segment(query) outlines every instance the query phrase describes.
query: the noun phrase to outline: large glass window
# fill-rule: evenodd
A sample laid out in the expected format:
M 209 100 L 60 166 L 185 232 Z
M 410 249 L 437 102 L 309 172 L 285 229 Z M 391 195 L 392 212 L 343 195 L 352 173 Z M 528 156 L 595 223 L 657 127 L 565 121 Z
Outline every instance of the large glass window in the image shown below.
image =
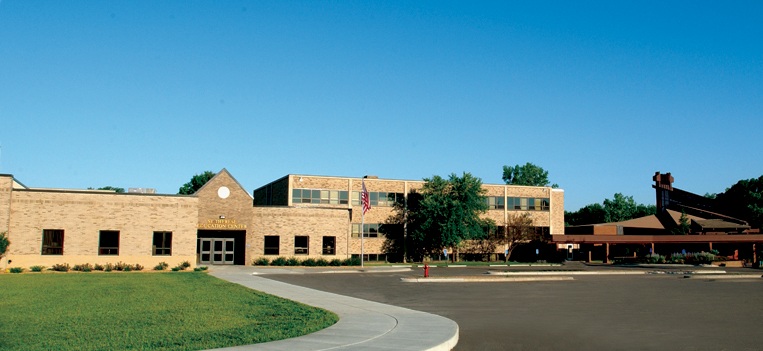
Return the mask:
M 294 254 L 297 255 L 308 255 L 309 253 L 309 237 L 307 236 L 295 236 L 294 245 Z
M 158 256 L 171 256 L 172 238 L 172 232 L 154 232 L 153 235 L 153 246 L 152 244 L 153 255 Z
M 323 238 L 322 249 L 322 254 L 325 255 L 335 255 L 336 253 L 336 237 L 334 236 L 324 236 Z
M 99 234 L 99 248 L 98 255 L 119 255 L 119 247 L 120 231 L 112 231 L 102 230 Z
M 485 200 L 488 205 L 488 209 L 504 209 L 504 197 L 489 196 L 485 198 Z
M 363 225 L 363 236 L 367 238 L 370 237 L 375 238 L 380 236 L 379 231 L 380 223 L 367 223 Z M 360 224 L 352 224 L 352 237 L 359 237 L 360 233 Z
M 63 255 L 64 241 L 64 230 L 52 229 L 44 229 L 43 232 L 42 248 L 41 255 Z
M 302 189 L 292 189 L 292 203 L 295 204 L 303 203 L 316 204 L 348 204 L 349 193 L 348 191 L 334 190 L 303 189 Z
M 372 207 L 379 206 L 387 207 L 391 207 L 395 205 L 395 203 L 404 203 L 404 193 L 384 192 L 369 192 L 369 202 Z M 360 192 L 352 192 L 352 205 L 360 205 Z
M 279 255 L 280 247 L 280 236 L 264 236 L 264 255 Z
M 547 198 L 530 198 L 508 197 L 507 200 L 507 208 L 510 210 L 540 211 L 549 211 L 550 205 L 550 200 Z

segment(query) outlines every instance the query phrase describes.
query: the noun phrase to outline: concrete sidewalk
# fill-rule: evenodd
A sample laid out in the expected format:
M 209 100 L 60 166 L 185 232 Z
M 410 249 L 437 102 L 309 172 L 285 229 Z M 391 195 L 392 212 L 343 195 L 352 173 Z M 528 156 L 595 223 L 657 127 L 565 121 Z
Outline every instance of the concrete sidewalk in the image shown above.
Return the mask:
M 325 309 L 336 313 L 340 318 L 339 323 L 318 332 L 294 338 L 266 343 L 238 346 L 217 350 L 239 350 L 243 351 L 268 350 L 310 351 L 315 350 L 358 350 L 377 351 L 451 350 L 457 344 L 459 332 L 458 325 L 452 320 L 432 314 L 311 289 L 279 282 L 254 275 L 256 268 L 247 266 L 210 266 L 210 275 L 263 292 Z

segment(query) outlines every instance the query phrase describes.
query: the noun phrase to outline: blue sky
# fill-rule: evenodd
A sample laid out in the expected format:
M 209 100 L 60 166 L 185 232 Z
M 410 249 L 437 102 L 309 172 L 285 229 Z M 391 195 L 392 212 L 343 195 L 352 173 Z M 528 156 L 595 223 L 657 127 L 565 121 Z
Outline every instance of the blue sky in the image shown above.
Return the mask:
M 585 1 L 472 2 L 462 1 L 36 1 L 2 0 L 0 12 L 0 170 L 33 187 L 87 188 L 104 186 L 149 187 L 172 194 L 195 173 L 226 168 L 250 191 L 288 173 L 348 176 L 377 175 L 384 178 L 413 179 L 468 171 L 488 183 L 501 183 L 502 166 L 533 162 L 549 171 L 551 180 L 565 190 L 565 209 L 574 210 L 621 192 L 649 205 L 654 202 L 651 177 L 655 171 L 673 172 L 676 187 L 697 193 L 720 192 L 737 181 L 763 175 L 760 138 L 763 119 L 763 1 Z

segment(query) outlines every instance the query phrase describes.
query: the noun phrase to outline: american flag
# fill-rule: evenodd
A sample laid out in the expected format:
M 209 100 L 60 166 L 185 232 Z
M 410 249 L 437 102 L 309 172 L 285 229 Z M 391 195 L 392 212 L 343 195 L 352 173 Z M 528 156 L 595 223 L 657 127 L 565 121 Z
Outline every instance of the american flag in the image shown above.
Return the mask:
M 365 185 L 364 180 L 362 180 L 362 184 L 361 201 L 363 214 L 367 213 L 371 208 L 371 206 L 368 192 Z

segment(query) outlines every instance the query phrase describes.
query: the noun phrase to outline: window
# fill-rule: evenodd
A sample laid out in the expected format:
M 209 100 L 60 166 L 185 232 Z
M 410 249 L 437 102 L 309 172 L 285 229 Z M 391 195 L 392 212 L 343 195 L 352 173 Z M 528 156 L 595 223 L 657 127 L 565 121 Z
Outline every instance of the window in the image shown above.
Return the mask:
M 512 210 L 549 211 L 550 205 L 550 200 L 547 198 L 528 198 L 509 197 L 507 200 L 507 209 Z
M 504 197 L 501 197 L 489 196 L 485 198 L 488 205 L 488 209 L 504 209 Z
M 367 238 L 371 237 L 375 238 L 380 236 L 379 233 L 380 224 L 376 223 L 366 223 L 363 227 L 363 236 Z M 352 237 L 359 237 L 360 229 L 360 224 L 352 224 Z
M 404 203 L 404 193 L 380 192 L 369 192 L 369 202 L 372 207 L 379 206 L 387 207 L 391 207 L 395 205 L 395 203 Z M 360 192 L 354 191 L 356 192 L 352 192 L 352 205 L 360 205 Z
M 303 203 L 316 204 L 348 204 L 348 198 L 349 194 L 348 191 L 332 190 L 301 189 L 300 189 L 292 189 L 292 203 L 295 204 Z
M 486 226 L 482 228 L 486 234 L 485 238 L 487 239 L 494 240 L 501 239 L 505 238 L 505 227 L 503 226 L 496 226 L 491 228 Z
M 153 232 L 153 244 L 152 249 L 155 256 L 171 256 L 172 238 L 172 232 Z
M 332 236 L 324 236 L 323 238 L 322 249 L 322 254 L 325 255 L 335 255 L 336 253 L 336 237 Z
M 264 239 L 264 254 L 267 255 L 279 255 L 280 240 L 280 236 L 265 236 Z
M 294 245 L 294 254 L 297 255 L 308 255 L 309 253 L 309 237 L 307 236 L 295 236 Z
M 98 255 L 119 255 L 119 241 L 120 235 L 119 231 L 109 231 L 101 230 L 99 236 L 99 248 Z
M 63 255 L 64 239 L 64 230 L 43 229 L 42 255 Z

